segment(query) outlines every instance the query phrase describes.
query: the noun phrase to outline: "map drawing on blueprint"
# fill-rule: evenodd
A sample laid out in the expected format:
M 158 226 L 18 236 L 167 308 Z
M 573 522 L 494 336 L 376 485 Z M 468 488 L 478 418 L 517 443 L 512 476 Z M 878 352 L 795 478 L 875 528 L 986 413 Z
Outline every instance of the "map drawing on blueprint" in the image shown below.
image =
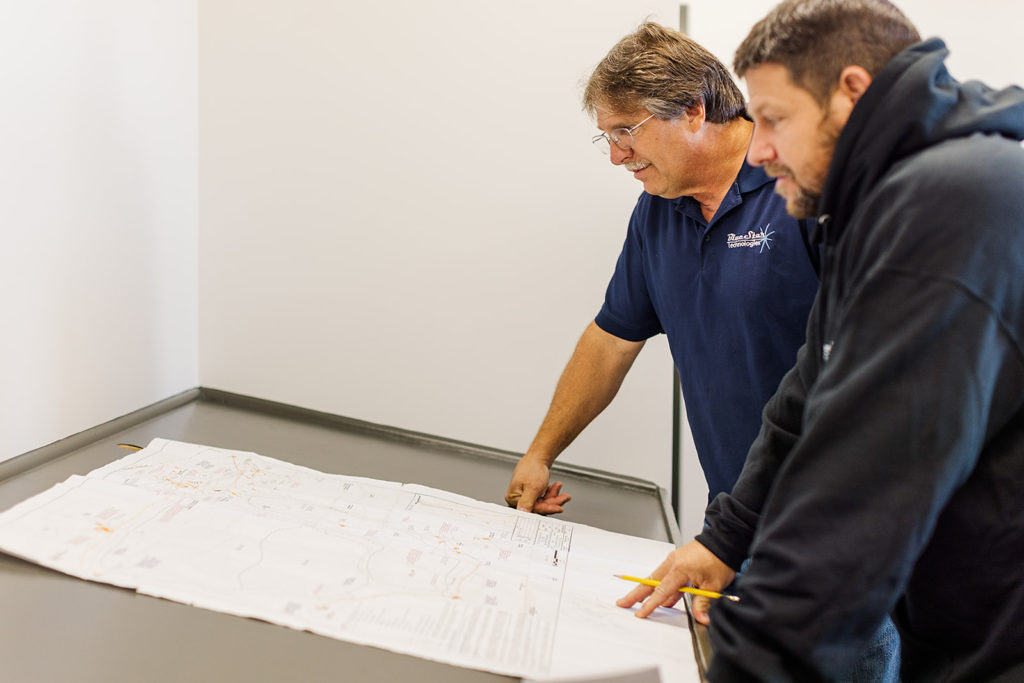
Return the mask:
M 77 577 L 124 587 L 150 595 L 404 653 L 516 676 L 539 677 L 549 674 L 573 526 L 429 488 L 324 473 L 251 453 L 156 439 L 147 447 L 83 476 L 75 476 L 0 514 L 0 550 Z

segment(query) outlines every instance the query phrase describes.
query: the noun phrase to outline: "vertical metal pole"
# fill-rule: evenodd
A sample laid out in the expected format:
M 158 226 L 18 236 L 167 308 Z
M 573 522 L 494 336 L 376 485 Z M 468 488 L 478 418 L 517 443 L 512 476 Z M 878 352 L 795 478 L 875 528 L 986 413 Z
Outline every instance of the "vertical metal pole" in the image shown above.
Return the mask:
M 670 501 L 678 522 L 681 513 L 680 504 L 680 478 L 682 469 L 681 436 L 682 425 L 680 416 L 682 408 L 682 398 L 678 370 L 674 367 L 673 371 L 672 410 L 672 457 Z
M 681 436 L 682 426 L 681 421 L 682 399 L 679 374 L 677 369 L 673 366 L 672 411 L 672 459 L 670 497 L 672 509 L 678 521 L 681 515 L 681 491 L 680 480 L 682 469 L 682 440 Z M 679 29 L 683 34 L 688 34 L 688 4 L 682 3 L 679 7 Z

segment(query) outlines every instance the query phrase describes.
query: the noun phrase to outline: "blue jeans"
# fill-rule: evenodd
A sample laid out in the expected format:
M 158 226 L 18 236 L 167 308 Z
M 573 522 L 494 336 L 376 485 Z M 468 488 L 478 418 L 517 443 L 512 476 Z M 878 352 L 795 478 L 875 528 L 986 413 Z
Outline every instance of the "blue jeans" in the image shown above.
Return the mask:
M 888 614 L 870 643 L 850 671 L 837 679 L 837 683 L 900 683 L 900 643 L 898 631 Z M 740 572 L 736 575 L 734 582 L 742 577 L 742 573 L 749 567 L 750 557 L 742 563 Z
M 851 670 L 838 680 L 844 683 L 899 683 L 900 661 L 900 642 L 898 632 L 890 617 L 886 616 L 881 626 L 869 645 Z

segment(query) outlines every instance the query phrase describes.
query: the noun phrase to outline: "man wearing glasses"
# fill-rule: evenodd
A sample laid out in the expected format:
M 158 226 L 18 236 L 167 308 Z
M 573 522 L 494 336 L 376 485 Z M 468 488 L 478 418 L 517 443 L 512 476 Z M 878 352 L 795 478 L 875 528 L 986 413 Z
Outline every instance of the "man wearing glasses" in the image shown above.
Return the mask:
M 616 44 L 591 75 L 584 94 L 584 108 L 594 116 L 601 133 L 593 139 L 597 149 L 644 184 L 602 309 L 583 334 L 559 382 L 551 406 L 531 446 L 516 467 L 506 494 L 507 504 L 544 514 L 559 513 L 570 495 L 561 492 L 561 482 L 549 483 L 549 468 L 558 455 L 609 404 L 647 338 L 665 332 L 681 379 L 690 426 L 711 497 L 731 490 L 760 426 L 762 408 L 792 364 L 805 335 L 806 318 L 817 289 L 817 250 L 809 243 L 809 224 L 789 217 L 769 175 L 744 161 L 754 125 L 747 119 L 743 97 L 723 63 L 683 34 L 649 22 Z

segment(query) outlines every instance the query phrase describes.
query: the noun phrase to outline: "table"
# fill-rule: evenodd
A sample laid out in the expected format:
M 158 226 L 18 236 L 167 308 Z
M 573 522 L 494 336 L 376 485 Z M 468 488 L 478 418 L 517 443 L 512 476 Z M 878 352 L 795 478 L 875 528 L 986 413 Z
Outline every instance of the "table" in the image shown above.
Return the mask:
M 412 680 L 458 682 L 511 681 L 510 677 L 461 668 L 145 596 L 111 586 L 85 582 L 0 553 L 0 635 L 4 656 L 0 669 L 5 680 L 32 681 L 74 680 L 83 683 L 214 681 L 399 681 Z M 422 484 L 493 502 L 501 502 L 517 454 L 393 428 L 202 387 L 192 390 L 52 445 L 0 464 L 0 511 L 74 474 L 83 474 L 125 455 L 118 443 L 146 445 L 154 436 L 258 453 L 327 472 Z M 555 466 L 555 472 L 575 498 L 560 518 L 631 535 L 679 543 L 679 534 L 665 491 L 649 482 L 576 466 Z M 706 666 L 708 649 L 703 626 L 695 628 L 697 660 Z

